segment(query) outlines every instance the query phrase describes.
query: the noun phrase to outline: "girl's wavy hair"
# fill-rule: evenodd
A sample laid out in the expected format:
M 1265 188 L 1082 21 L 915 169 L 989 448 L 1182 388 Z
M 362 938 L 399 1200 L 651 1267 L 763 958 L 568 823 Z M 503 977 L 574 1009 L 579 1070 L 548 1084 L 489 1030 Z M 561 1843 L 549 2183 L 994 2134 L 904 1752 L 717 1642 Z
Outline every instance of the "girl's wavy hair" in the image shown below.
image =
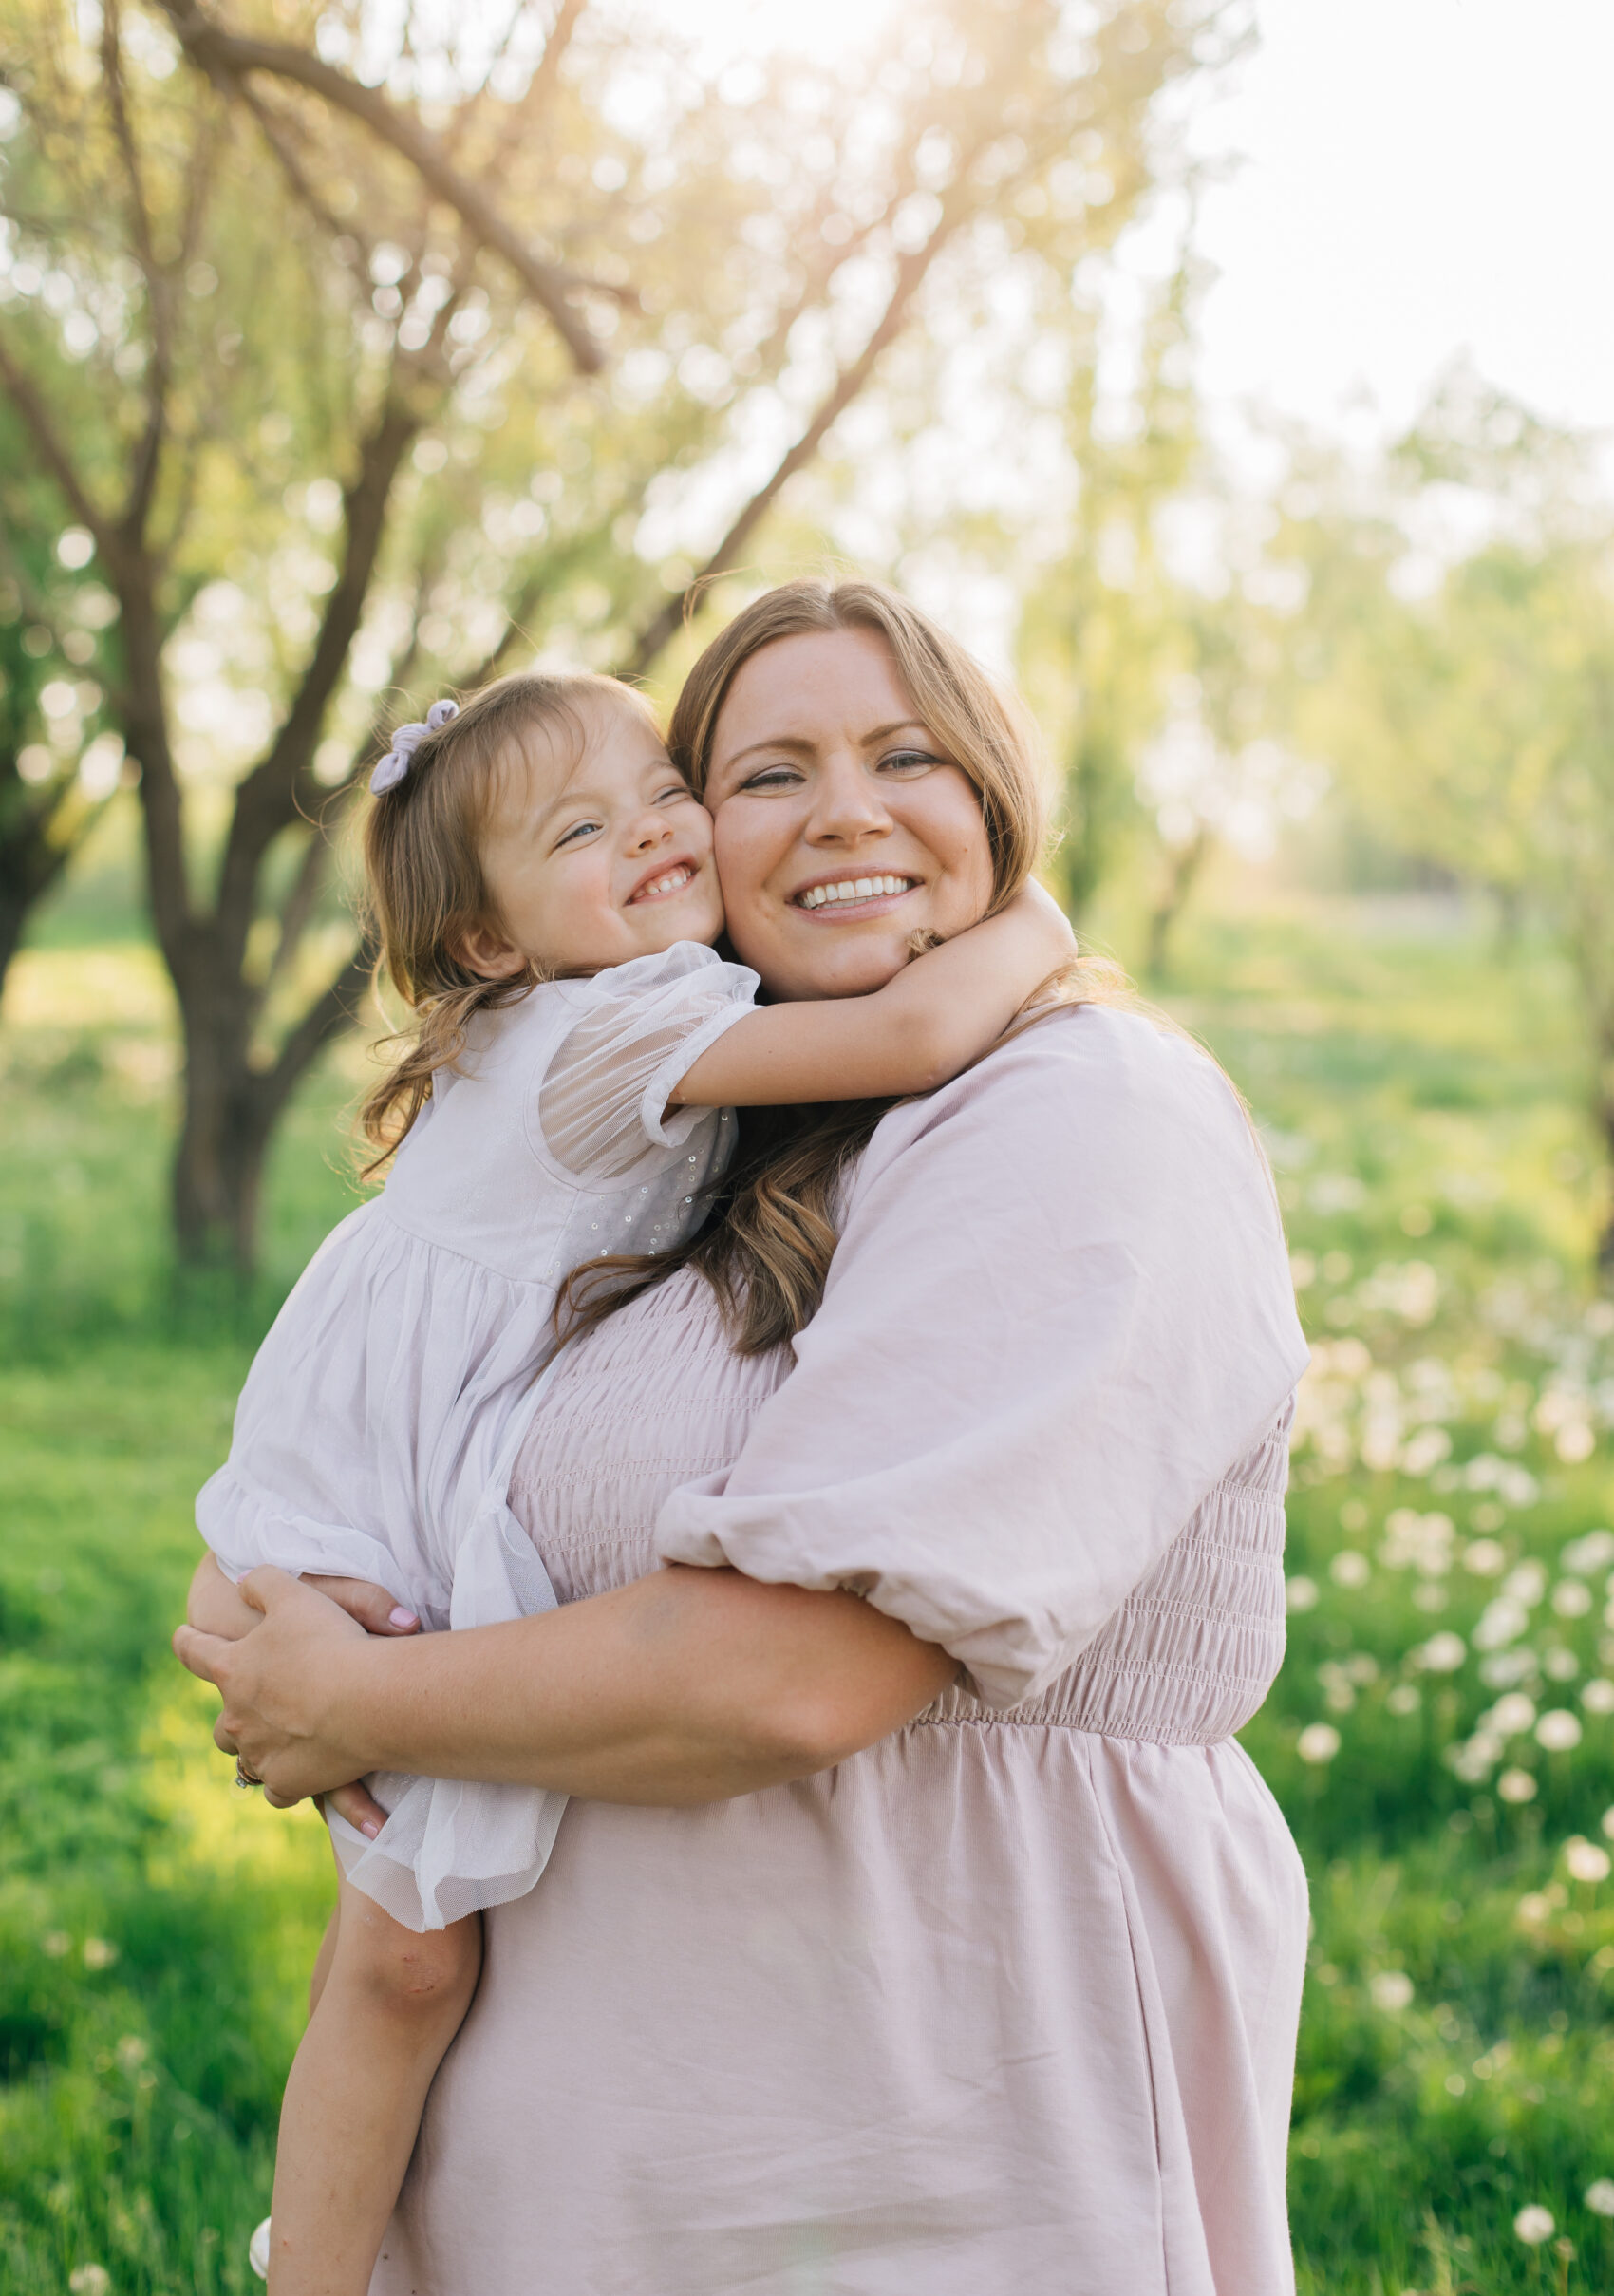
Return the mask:
M 392 1063 L 360 1109 L 362 1176 L 368 1179 L 384 1170 L 431 1098 L 434 1078 L 460 1056 L 474 1014 L 517 1002 L 546 974 L 534 964 L 510 979 L 490 980 L 471 969 L 460 953 L 466 934 L 479 926 L 506 930 L 482 868 L 482 844 L 504 773 L 529 735 L 539 731 L 558 749 L 567 742 L 579 751 L 585 739 L 584 711 L 591 701 L 633 710 L 653 724 L 648 706 L 632 687 L 592 672 L 528 672 L 500 677 L 468 698 L 454 718 L 418 742 L 404 778 L 374 800 L 365 826 L 366 906 L 378 949 L 375 974 L 378 990 L 384 976 L 412 1010 L 412 1024 L 381 1043 L 397 1048 Z
M 800 580 L 771 590 L 740 612 L 696 660 L 674 709 L 667 742 L 674 762 L 704 798 L 719 716 L 740 668 L 761 649 L 790 636 L 846 630 L 868 631 L 886 643 L 917 718 L 977 791 L 993 870 L 990 914 L 1008 903 L 1028 881 L 1046 846 L 1047 814 L 1038 739 L 1023 705 L 1004 692 L 963 647 L 899 593 L 874 582 Z M 666 1253 L 596 1258 L 572 1272 L 557 1303 L 557 1327 L 573 1338 L 683 1266 L 695 1267 L 715 1289 L 738 1353 L 761 1353 L 792 1338 L 817 1311 L 837 1237 L 836 1210 L 842 1176 L 893 1101 L 865 1101 L 741 1112 L 738 1151 L 695 1237 Z M 1041 985 L 1016 1025 L 1017 1029 L 1059 1005 L 1121 1000 L 1126 987 L 1116 968 L 1080 957 Z

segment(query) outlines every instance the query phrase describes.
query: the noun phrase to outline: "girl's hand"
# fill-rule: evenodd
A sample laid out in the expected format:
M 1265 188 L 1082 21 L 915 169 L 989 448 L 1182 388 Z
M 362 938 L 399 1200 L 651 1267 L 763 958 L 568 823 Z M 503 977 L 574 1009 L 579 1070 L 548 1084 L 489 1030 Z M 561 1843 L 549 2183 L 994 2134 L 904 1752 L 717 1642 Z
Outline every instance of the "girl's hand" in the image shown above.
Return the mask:
M 363 1627 L 325 1594 L 278 1571 L 267 1568 L 253 1571 L 239 1584 L 238 1594 L 262 1622 L 235 1640 L 182 1625 L 172 1637 L 176 1654 L 190 1671 L 218 1686 L 225 1703 L 213 1735 L 221 1750 L 235 1755 L 246 1772 L 263 1782 L 274 1807 L 287 1807 L 311 1794 L 333 1794 L 344 1816 L 350 1814 L 353 1778 L 369 1766 L 359 1751 L 338 1745 L 321 1721 L 331 1708 L 331 1690 L 361 1662 L 368 1638 Z

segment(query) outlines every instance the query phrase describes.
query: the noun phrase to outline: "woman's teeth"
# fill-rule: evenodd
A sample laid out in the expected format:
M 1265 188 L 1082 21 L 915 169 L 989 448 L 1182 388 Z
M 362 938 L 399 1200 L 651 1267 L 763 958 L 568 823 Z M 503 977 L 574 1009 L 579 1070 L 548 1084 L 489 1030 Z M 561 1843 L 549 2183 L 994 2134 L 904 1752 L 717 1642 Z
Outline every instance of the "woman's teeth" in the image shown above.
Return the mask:
M 687 865 L 682 865 L 666 875 L 643 887 L 633 897 L 637 900 L 675 891 L 692 880 L 694 873 Z
M 887 875 L 829 883 L 809 887 L 798 897 L 798 906 L 813 910 L 828 903 L 865 899 L 880 895 L 900 894 L 910 890 L 914 881 L 906 877 Z

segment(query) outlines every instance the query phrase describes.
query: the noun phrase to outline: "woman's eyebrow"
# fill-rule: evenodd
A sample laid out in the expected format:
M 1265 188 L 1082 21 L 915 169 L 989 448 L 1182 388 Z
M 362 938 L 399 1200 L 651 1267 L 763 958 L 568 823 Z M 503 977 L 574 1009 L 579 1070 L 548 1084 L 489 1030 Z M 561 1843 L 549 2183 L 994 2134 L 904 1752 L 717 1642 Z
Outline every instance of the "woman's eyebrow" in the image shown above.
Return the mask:
M 779 734 L 766 737 L 737 751 L 722 762 L 725 770 L 760 750 L 783 750 L 799 754 L 810 754 L 819 745 L 810 738 Z M 914 730 L 930 739 L 928 729 L 917 719 L 906 718 L 870 729 L 858 738 L 862 746 L 872 746 L 898 732 Z

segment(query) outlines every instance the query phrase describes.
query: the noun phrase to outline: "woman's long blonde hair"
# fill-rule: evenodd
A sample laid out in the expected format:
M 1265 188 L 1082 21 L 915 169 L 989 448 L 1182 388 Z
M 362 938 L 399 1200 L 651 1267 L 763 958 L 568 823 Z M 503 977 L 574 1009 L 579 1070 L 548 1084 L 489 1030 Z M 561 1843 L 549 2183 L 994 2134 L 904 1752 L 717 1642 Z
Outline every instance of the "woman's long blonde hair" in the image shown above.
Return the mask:
M 472 695 L 455 716 L 418 742 L 404 778 L 374 800 L 365 826 L 366 902 L 377 945 L 376 980 L 386 977 L 413 1012 L 412 1025 L 385 1042 L 399 1048 L 389 1069 L 362 1103 L 358 1123 L 370 1154 L 360 1169 L 366 1179 L 385 1168 L 430 1100 L 434 1077 L 461 1055 L 472 1016 L 523 998 L 543 974 L 534 964 L 511 978 L 491 980 L 470 968 L 461 952 L 466 935 L 479 927 L 505 930 L 482 866 L 482 844 L 504 770 L 533 732 L 582 745 L 589 703 L 629 709 L 650 721 L 650 710 L 634 689 L 605 676 L 580 671 L 518 673 L 494 681 Z
M 1042 853 L 1048 825 L 1036 734 L 1020 703 L 1004 694 L 967 650 L 898 593 L 868 581 L 799 580 L 768 592 L 735 617 L 692 666 L 674 710 L 667 741 L 674 762 L 704 798 L 718 719 L 738 672 L 760 650 L 789 636 L 847 630 L 867 630 L 885 642 L 918 719 L 978 793 L 993 870 L 990 914 L 1023 889 Z M 760 1353 L 793 1337 L 817 1310 L 837 1236 L 835 1215 L 839 1178 L 893 1101 L 867 1101 L 742 1112 L 738 1154 L 715 1194 L 707 1221 L 695 1237 L 671 1252 L 591 1260 L 568 1279 L 557 1312 L 562 1328 L 574 1336 L 684 1265 L 698 1268 L 717 1291 L 739 1353 Z M 1079 959 L 1037 992 L 1037 1007 L 1113 997 L 1117 976 L 1107 968 Z

